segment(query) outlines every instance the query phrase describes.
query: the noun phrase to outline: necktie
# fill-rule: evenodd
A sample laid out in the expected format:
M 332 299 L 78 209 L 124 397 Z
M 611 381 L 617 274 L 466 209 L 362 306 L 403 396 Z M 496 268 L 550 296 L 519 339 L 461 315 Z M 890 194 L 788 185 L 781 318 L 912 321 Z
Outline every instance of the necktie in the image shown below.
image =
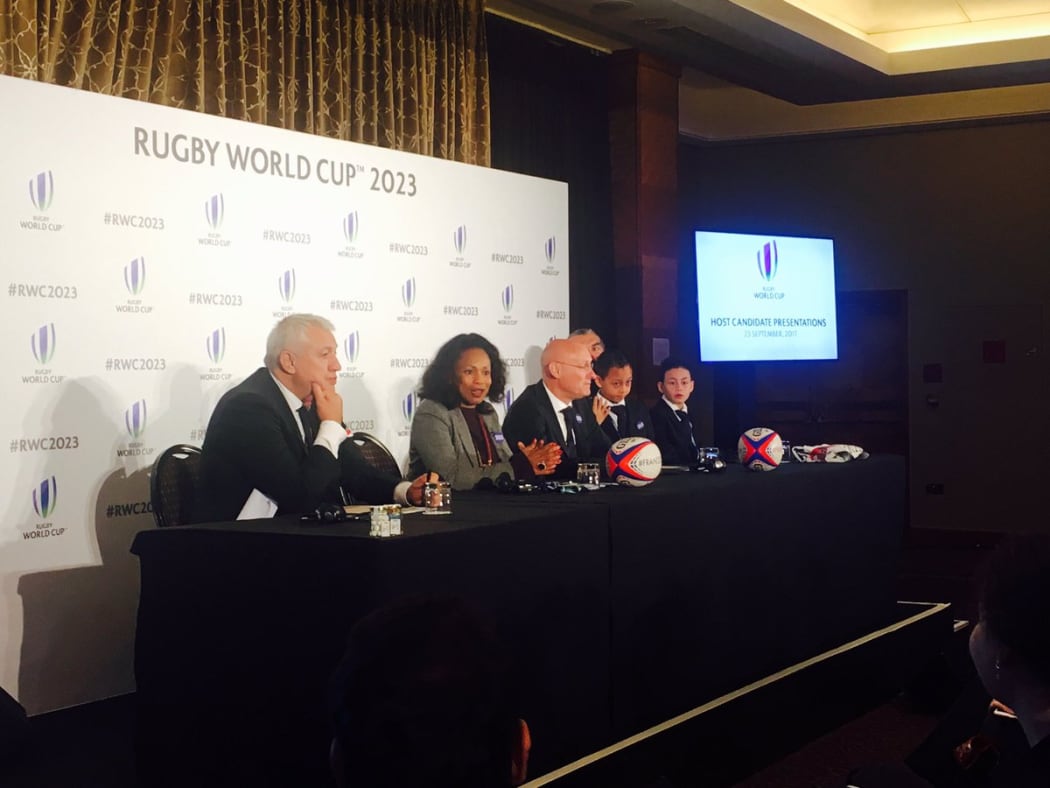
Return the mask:
M 574 431 L 575 423 L 575 412 L 571 405 L 561 410 L 566 427 L 566 436 L 565 453 L 568 458 L 577 458 L 577 449 Z
M 699 459 L 699 451 L 694 436 L 692 423 L 688 413 L 682 410 L 677 410 L 676 413 L 680 422 L 684 422 L 688 427 L 688 432 L 692 449 L 694 461 L 695 460 Z
M 315 425 L 316 415 L 305 404 L 298 409 L 299 418 L 303 428 L 304 436 L 304 443 L 308 451 L 313 444 L 317 431 Z
M 602 424 L 602 428 L 611 441 L 615 442 L 627 434 L 628 430 L 626 408 L 624 404 L 610 406 L 610 410 L 616 417 L 616 421 L 615 426 L 612 418 L 607 418 Z

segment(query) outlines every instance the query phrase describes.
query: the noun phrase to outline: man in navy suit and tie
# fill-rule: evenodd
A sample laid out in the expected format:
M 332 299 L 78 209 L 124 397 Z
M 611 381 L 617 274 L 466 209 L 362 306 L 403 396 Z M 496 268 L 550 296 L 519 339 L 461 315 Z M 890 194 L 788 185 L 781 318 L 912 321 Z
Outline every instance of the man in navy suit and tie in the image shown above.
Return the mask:
M 609 439 L 601 429 L 587 398 L 594 375 L 590 353 L 582 343 L 556 338 L 548 344 L 541 356 L 542 380 L 529 386 L 515 399 L 504 420 L 503 433 L 509 445 L 529 444 L 534 440 L 559 443 L 563 451 L 563 459 L 555 475 L 559 478 L 575 478 L 577 464 L 581 461 L 598 461 L 603 459 L 610 445 Z
M 340 366 L 332 324 L 322 317 L 295 313 L 278 322 L 267 339 L 265 365 L 220 399 L 209 422 L 201 456 L 201 483 L 203 496 L 201 520 L 227 520 L 307 512 L 324 503 L 341 503 L 344 493 L 373 502 L 421 503 L 423 477 L 410 482 L 380 472 L 367 462 L 343 426 L 343 401 L 334 388 Z

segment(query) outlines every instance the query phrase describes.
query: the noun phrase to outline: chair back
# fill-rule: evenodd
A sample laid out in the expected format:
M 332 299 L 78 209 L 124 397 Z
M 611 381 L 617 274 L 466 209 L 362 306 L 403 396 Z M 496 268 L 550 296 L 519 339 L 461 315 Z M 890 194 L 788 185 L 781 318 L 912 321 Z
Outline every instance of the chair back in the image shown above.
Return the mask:
M 402 475 L 397 462 L 387 447 L 376 437 L 366 432 L 355 431 L 350 439 L 358 446 L 365 458 L 372 466 L 381 471 L 398 477 Z
M 196 493 L 199 481 L 201 449 L 193 445 L 178 444 L 168 448 L 157 458 L 151 474 L 150 491 L 153 514 L 159 527 L 189 524 L 195 523 Z

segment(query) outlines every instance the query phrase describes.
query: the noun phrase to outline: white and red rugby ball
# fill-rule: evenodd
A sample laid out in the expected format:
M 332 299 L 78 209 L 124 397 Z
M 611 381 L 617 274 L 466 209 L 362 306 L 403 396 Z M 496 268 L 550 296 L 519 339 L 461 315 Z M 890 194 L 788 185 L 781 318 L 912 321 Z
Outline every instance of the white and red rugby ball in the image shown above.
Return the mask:
M 740 463 L 752 470 L 765 471 L 772 470 L 778 467 L 783 457 L 784 451 L 782 440 L 778 433 L 767 427 L 757 427 L 745 431 L 738 440 L 738 455 Z
M 608 477 L 620 484 L 631 486 L 643 486 L 650 483 L 659 476 L 662 468 L 662 455 L 655 443 L 644 437 L 628 437 L 616 441 L 608 451 L 606 457 L 606 469 Z

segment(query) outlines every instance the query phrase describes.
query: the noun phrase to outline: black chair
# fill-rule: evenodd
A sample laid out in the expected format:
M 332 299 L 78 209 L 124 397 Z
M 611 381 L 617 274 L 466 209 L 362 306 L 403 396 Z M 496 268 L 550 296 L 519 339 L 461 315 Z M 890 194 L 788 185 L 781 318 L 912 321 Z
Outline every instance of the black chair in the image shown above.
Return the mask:
M 374 467 L 381 471 L 398 477 L 402 475 L 399 466 L 389 449 L 379 440 L 374 436 L 366 432 L 353 432 L 351 439 L 361 451 L 367 461 Z
M 201 449 L 192 445 L 178 444 L 167 448 L 156 460 L 151 474 L 150 491 L 153 514 L 159 527 L 189 524 L 195 523 L 196 490 L 199 482 Z

